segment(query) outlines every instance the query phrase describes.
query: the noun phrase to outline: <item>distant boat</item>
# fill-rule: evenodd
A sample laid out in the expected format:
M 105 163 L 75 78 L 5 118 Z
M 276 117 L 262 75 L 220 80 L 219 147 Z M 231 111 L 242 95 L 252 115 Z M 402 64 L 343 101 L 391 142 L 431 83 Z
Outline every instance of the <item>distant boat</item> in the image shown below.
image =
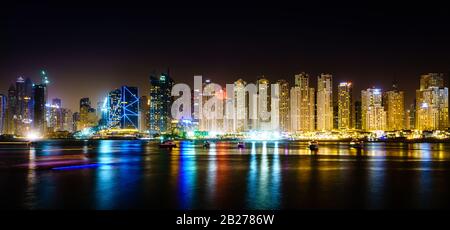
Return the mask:
M 237 147 L 240 149 L 245 148 L 245 146 L 244 142 L 238 142 Z
M 360 149 L 364 147 L 364 142 L 356 139 L 355 139 L 351 141 L 350 140 L 349 147 L 352 148 Z
M 174 141 L 168 140 L 166 141 L 165 141 L 160 144 L 159 145 L 160 148 L 174 148 L 178 146 L 173 142 Z
M 210 143 L 207 141 L 205 141 L 203 145 L 203 148 L 209 148 L 210 147 Z
M 310 141 L 309 144 L 309 146 L 308 146 L 310 150 L 318 150 L 319 146 L 318 142 L 316 141 Z

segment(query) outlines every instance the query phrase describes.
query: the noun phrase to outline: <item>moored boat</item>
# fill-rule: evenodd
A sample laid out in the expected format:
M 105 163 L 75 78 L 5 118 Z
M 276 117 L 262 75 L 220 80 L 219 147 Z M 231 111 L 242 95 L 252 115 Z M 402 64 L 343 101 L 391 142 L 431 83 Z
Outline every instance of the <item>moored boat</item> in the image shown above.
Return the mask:
M 310 141 L 309 144 L 309 146 L 308 146 L 310 150 L 318 150 L 319 146 L 318 142 L 316 141 Z
M 168 141 L 165 141 L 160 144 L 159 145 L 160 148 L 175 148 L 177 147 L 176 143 L 170 140 L 166 140 Z

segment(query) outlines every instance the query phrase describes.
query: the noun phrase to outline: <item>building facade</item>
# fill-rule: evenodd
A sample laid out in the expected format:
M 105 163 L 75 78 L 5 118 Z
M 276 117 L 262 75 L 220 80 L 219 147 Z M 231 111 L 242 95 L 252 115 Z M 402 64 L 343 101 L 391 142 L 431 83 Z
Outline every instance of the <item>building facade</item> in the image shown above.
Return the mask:
M 404 92 L 397 89 L 396 85 L 394 85 L 393 89 L 384 93 L 383 98 L 383 102 L 386 113 L 387 119 L 386 131 L 392 131 L 401 130 L 405 128 L 405 115 L 404 102 L 405 104 L 404 97 Z
M 318 76 L 317 95 L 317 130 L 322 131 L 329 131 L 333 129 L 333 105 L 332 74 L 322 74 Z
M 338 89 L 338 107 L 337 111 L 338 115 L 338 124 L 337 128 L 341 130 L 345 130 L 352 129 L 354 128 L 354 124 L 353 99 L 353 95 L 352 89 L 353 87 L 351 82 L 343 82 L 339 84 Z
M 289 83 L 285 80 L 278 80 L 277 83 L 279 86 L 279 127 L 280 131 L 285 132 L 289 132 L 290 130 L 290 92 Z
M 171 125 L 171 105 L 173 101 L 173 97 L 171 96 L 171 92 L 174 82 L 168 74 L 162 74 L 158 76 L 150 75 L 150 127 L 149 132 L 153 135 L 163 133 L 170 131 Z
M 374 88 L 370 88 L 366 90 L 362 90 L 361 95 L 361 113 L 362 129 L 366 131 L 386 130 L 386 113 L 382 104 L 382 93 L 381 89 Z
M 314 88 L 309 86 L 309 75 L 305 73 L 295 75 L 295 86 L 291 88 L 290 93 L 290 103 L 291 125 L 291 132 L 304 131 L 302 132 L 315 131 L 315 101 Z
M 442 130 L 448 128 L 448 88 L 444 87 L 443 74 L 437 73 L 428 73 L 430 74 L 425 74 L 420 77 L 420 86 L 419 90 L 416 90 L 416 105 L 415 128 L 419 130 Z

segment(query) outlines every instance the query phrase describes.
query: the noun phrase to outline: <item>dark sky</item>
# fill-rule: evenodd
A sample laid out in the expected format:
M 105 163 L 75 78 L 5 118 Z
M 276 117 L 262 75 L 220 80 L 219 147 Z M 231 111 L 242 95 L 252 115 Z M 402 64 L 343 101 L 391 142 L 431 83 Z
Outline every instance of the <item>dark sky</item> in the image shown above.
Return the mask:
M 87 4 L 40 2 L 7 5 L 0 9 L 0 92 L 4 93 L 17 76 L 22 75 L 38 81 L 38 70 L 45 67 L 50 77 L 49 96 L 62 98 L 64 105 L 76 111 L 80 97 L 91 97 L 94 102 L 108 91 L 121 85 L 139 86 L 142 93 L 148 91 L 148 76 L 153 71 L 161 72 L 169 67 L 173 78 L 178 82 L 193 83 L 193 74 L 202 74 L 221 84 L 230 83 L 240 77 L 252 82 L 262 73 L 272 80 L 283 78 L 293 82 L 293 74 L 304 71 L 310 73 L 315 86 L 316 76 L 323 72 L 332 73 L 336 84 L 340 81 L 349 80 L 355 83 L 355 96 L 359 96 L 360 89 L 377 86 L 387 90 L 393 80 L 397 80 L 400 87 L 407 92 L 407 103 L 412 102 L 421 72 L 450 72 L 450 7 L 429 2 L 425 5 L 413 3 L 398 5 L 380 3 L 363 5 L 354 3 L 331 5 L 324 2 L 312 5 L 299 3 L 295 4 L 276 1 L 275 5 L 261 2 L 241 3 L 187 3 L 175 2 L 163 3 L 122 1 L 116 3 L 110 1 Z

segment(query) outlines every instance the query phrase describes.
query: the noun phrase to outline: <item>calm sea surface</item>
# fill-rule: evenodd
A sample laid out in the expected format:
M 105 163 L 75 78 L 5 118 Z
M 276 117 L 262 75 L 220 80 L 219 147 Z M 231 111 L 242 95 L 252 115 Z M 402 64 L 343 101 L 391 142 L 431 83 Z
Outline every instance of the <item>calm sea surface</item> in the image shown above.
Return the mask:
M 246 142 L 246 148 L 239 150 L 234 142 L 214 142 L 209 149 L 204 149 L 201 142 L 186 141 L 178 142 L 178 149 L 160 149 L 157 142 L 104 140 L 106 141 L 47 141 L 30 148 L 23 146 L 0 146 L 0 209 L 214 209 L 337 209 L 370 209 L 403 208 L 423 209 L 436 208 L 450 208 L 450 144 L 367 143 L 363 150 L 350 149 L 346 143 L 321 143 L 318 152 L 309 151 L 306 143 L 294 142 Z

